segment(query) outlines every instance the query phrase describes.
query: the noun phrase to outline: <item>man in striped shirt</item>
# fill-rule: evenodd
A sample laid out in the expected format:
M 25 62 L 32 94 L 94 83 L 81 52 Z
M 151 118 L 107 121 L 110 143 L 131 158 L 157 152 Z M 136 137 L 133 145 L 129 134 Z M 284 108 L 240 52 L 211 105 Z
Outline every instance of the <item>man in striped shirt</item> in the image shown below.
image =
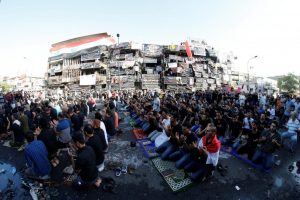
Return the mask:
M 296 144 L 297 144 L 297 132 L 300 131 L 300 124 L 296 117 L 298 117 L 297 116 L 296 112 L 292 112 L 291 115 L 290 119 L 288 120 L 287 125 L 288 130 L 285 132 L 283 132 L 281 136 L 282 140 L 282 144 L 285 144 L 283 143 L 285 139 L 290 139 L 291 142 L 290 149 L 291 152 L 294 152 Z

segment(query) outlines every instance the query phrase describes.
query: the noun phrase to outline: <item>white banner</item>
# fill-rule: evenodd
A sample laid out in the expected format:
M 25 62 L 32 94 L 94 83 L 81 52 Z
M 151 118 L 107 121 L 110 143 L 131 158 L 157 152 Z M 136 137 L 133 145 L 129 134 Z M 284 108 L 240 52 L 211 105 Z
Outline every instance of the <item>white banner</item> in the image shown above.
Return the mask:
M 95 85 L 96 83 L 96 76 L 95 74 L 92 74 L 88 75 L 84 75 L 80 76 L 80 85 L 84 86 L 85 85 Z
M 175 62 L 173 63 L 168 63 L 168 67 L 171 68 L 176 68 L 177 67 L 177 63 Z

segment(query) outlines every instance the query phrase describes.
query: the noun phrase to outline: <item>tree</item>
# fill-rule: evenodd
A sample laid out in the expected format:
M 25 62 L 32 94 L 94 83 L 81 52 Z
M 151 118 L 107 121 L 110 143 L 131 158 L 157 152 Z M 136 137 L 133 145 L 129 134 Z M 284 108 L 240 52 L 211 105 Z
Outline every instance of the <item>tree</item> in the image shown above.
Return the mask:
M 280 90 L 280 92 L 287 92 L 291 94 L 294 94 L 298 88 L 299 86 L 299 81 L 297 77 L 294 74 L 290 73 L 289 74 L 282 77 L 278 79 L 277 85 Z
M 6 93 L 10 91 L 11 87 L 12 86 L 7 83 L 4 82 L 0 84 L 0 85 L 2 92 Z

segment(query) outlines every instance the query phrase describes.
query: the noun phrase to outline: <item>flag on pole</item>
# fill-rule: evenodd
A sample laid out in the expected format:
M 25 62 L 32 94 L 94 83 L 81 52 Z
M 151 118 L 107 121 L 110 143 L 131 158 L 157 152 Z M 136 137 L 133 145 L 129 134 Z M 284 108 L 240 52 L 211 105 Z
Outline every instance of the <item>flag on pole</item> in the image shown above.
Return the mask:
M 186 52 L 188 56 L 188 58 L 192 58 L 192 53 L 187 39 L 185 43 Z

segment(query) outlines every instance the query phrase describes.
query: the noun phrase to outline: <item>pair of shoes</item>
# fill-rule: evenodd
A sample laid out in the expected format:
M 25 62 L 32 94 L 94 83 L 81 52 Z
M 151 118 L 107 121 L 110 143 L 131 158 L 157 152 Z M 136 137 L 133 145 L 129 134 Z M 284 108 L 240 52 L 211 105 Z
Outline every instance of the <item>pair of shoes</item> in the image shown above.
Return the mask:
M 122 169 L 120 167 L 116 167 L 118 168 L 115 168 L 115 175 L 116 177 L 120 177 L 122 173 Z
M 74 170 L 72 165 L 70 166 L 66 166 L 68 167 L 64 168 L 63 173 L 68 174 L 70 175 L 74 173 Z

